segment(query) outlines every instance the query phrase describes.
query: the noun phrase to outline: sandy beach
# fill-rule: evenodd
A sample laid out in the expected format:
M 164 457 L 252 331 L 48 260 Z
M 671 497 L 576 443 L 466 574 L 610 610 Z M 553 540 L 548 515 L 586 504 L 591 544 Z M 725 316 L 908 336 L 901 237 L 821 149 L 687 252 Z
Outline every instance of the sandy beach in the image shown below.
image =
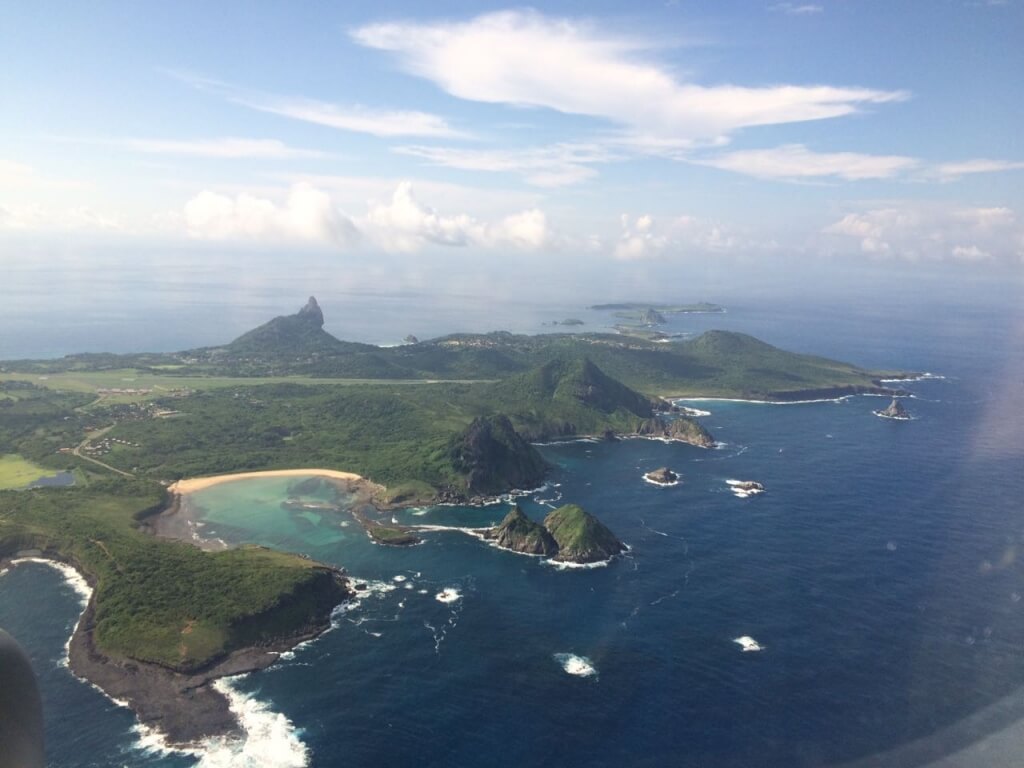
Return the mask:
M 271 477 L 315 476 L 348 481 L 362 481 L 363 477 L 354 473 L 326 469 L 310 468 L 308 469 L 289 469 L 245 472 L 203 477 L 182 479 L 168 486 L 169 491 L 176 494 L 185 494 L 201 490 L 222 483 L 251 478 Z

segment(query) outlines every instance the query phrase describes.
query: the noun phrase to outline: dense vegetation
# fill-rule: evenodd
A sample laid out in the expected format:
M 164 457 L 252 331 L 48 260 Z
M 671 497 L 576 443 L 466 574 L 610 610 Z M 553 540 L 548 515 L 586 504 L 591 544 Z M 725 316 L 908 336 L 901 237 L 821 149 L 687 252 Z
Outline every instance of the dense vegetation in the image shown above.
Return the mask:
M 588 563 L 606 560 L 625 551 L 625 545 L 605 526 L 581 507 L 575 504 L 567 504 L 551 512 L 545 517 L 544 526 L 558 545 L 558 553 L 554 559 L 574 563 Z
M 151 662 L 183 671 L 204 667 L 232 650 L 289 636 L 321 619 L 345 596 L 333 573 L 299 557 L 253 547 L 214 553 L 204 552 L 188 544 L 159 540 L 136 529 L 139 518 L 164 504 L 164 491 L 158 484 L 144 481 L 110 480 L 74 488 L 0 492 L 0 557 L 25 549 L 40 549 L 74 564 L 96 585 L 96 643 L 107 654 Z
M 236 648 L 296 633 L 321 618 L 344 594 L 332 572 L 294 556 L 253 548 L 210 554 L 188 545 L 155 540 L 136 529 L 139 516 L 165 502 L 159 481 L 244 470 L 319 466 L 353 471 L 387 487 L 386 501 L 395 503 L 496 493 L 541 482 L 545 463 L 528 441 L 567 435 L 621 433 L 670 436 L 707 446 L 712 438 L 693 421 L 665 414 L 666 403 L 650 398 L 656 394 L 794 398 L 813 392 L 835 394 L 871 387 L 879 374 L 834 361 L 784 352 L 743 334 L 713 331 L 685 344 L 660 344 L 613 334 L 522 336 L 501 332 L 482 335 L 458 334 L 388 349 L 339 341 L 322 330 L 323 316 L 313 299 L 296 315 L 276 318 L 225 346 L 165 355 L 73 355 L 57 361 L 24 361 L 0 365 L 0 454 L 16 454 L 51 468 L 75 467 L 77 487 L 0 493 L 0 556 L 35 547 L 75 564 L 95 583 L 96 642 L 107 653 L 182 669 L 198 669 Z M 563 559 L 584 563 L 617 554 L 623 546 L 606 528 L 574 504 L 552 512 L 544 522 Z M 540 526 L 516 515 L 505 522 L 511 537 L 543 550 L 552 546 Z M 378 526 L 376 540 L 399 544 L 410 536 L 405 530 Z M 134 377 L 125 368 L 159 377 L 149 388 L 122 386 Z M 311 378 L 249 385 L 245 377 L 301 375 Z M 382 379 L 343 387 L 316 376 Z M 104 386 L 73 378 L 82 373 L 107 380 Z
M 313 301 L 295 315 L 276 318 L 225 346 L 192 350 L 168 355 L 73 355 L 57 361 L 26 361 L 6 363 L 7 370 L 38 373 L 126 368 L 185 377 L 205 376 L 267 376 L 298 375 L 392 380 L 409 379 L 502 379 L 534 369 L 552 360 L 588 358 L 605 373 L 632 388 L 649 395 L 698 395 L 768 399 L 793 399 L 820 392 L 876 387 L 881 372 L 864 370 L 845 363 L 786 352 L 742 334 L 715 330 L 689 341 L 667 344 L 630 336 L 611 334 L 558 334 L 529 336 L 498 332 L 486 334 L 455 334 L 432 340 L 386 348 L 340 341 L 322 330 L 323 316 Z M 661 311 L 714 311 L 682 307 L 655 307 Z

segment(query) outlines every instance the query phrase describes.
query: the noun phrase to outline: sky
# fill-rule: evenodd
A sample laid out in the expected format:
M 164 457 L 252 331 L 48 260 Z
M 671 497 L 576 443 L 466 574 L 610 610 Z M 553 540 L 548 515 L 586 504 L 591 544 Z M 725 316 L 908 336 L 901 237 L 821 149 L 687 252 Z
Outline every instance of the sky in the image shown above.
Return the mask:
M 332 264 L 368 281 L 390 280 L 407 287 L 461 279 L 465 291 L 500 274 L 522 278 L 580 274 L 658 284 L 658 276 L 736 269 L 830 272 L 839 280 L 862 265 L 905 272 L 1024 275 L 1024 12 L 1022 0 L 817 0 L 813 2 L 556 2 L 530 7 L 484 2 L 67 2 L 11 4 L 0 27 L 0 260 L 7 265 L 73 253 L 85 261 L 100 252 L 204 254 L 274 254 Z

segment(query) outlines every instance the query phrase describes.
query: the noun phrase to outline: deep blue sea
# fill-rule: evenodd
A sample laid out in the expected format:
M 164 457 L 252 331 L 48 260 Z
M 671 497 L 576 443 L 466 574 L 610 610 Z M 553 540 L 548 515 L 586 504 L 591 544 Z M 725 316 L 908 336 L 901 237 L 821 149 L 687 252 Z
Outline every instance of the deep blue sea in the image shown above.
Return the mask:
M 419 548 L 375 547 L 353 526 L 314 516 L 301 525 L 209 517 L 207 534 L 295 549 L 346 568 L 369 585 L 358 605 L 336 615 L 334 629 L 266 671 L 228 683 L 250 733 L 246 743 L 209 745 L 196 757 L 145 748 L 130 713 L 72 676 L 60 663 L 81 604 L 60 573 L 37 563 L 18 566 L 0 578 L 0 623 L 27 647 L 39 674 L 45 701 L 50 765 L 63 767 L 231 765 L 390 766 L 720 766 L 925 765 L 1024 718 L 1024 358 L 1022 315 L 1011 306 L 911 304 L 874 299 L 843 304 L 735 303 L 725 316 L 690 316 L 673 321 L 685 333 L 720 327 L 746 331 L 784 347 L 880 367 L 928 371 L 943 377 L 908 384 L 913 422 L 884 421 L 871 413 L 888 401 L 869 397 L 809 404 L 691 403 L 711 413 L 701 420 L 724 446 L 714 451 L 644 440 L 550 445 L 541 450 L 554 467 L 547 487 L 523 500 L 527 513 L 539 519 L 551 505 L 571 501 L 585 505 L 631 547 L 629 555 L 597 569 L 559 570 L 536 559 L 499 551 L 459 532 L 433 532 Z M 481 509 L 437 508 L 400 513 L 409 522 L 460 525 L 490 524 L 508 509 L 501 505 Z M 644 484 L 641 474 L 660 465 L 678 470 L 685 482 L 670 489 Z M 760 480 L 768 492 L 745 500 L 729 492 L 728 479 Z M 592 666 L 594 674 L 582 677 L 565 671 L 574 658 Z M 735 639 L 753 637 L 763 650 L 745 653 Z

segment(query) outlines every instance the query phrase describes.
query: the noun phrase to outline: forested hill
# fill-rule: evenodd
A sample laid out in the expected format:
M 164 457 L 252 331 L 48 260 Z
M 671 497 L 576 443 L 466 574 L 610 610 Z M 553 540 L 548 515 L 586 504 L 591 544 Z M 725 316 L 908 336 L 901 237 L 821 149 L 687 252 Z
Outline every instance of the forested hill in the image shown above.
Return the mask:
M 172 354 L 74 355 L 51 361 L 19 361 L 2 365 L 8 371 L 43 373 L 129 369 L 168 376 L 306 377 L 385 380 L 492 380 L 509 378 L 554 361 L 587 358 L 609 376 L 647 395 L 695 395 L 777 400 L 805 399 L 861 392 L 892 393 L 878 382 L 893 372 L 866 370 L 851 364 L 784 351 L 745 334 L 716 330 L 684 342 L 660 343 L 618 334 L 568 334 L 518 335 L 500 331 L 484 334 L 455 334 L 393 348 L 342 341 L 323 330 L 323 313 L 313 297 L 294 315 L 277 317 L 223 346 L 194 349 Z

